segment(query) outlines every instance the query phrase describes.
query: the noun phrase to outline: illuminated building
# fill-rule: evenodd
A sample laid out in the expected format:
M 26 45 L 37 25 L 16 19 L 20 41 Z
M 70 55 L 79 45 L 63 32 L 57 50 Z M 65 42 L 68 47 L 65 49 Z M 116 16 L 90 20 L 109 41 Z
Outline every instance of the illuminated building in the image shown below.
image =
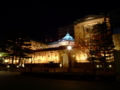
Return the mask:
M 115 62 L 116 72 L 119 77 L 120 75 L 120 33 L 116 34 L 113 35 L 113 40 L 115 47 L 114 54 Z
M 74 27 L 75 39 L 76 44 L 80 44 L 79 43 L 82 38 L 84 40 L 88 37 L 89 37 L 88 33 L 86 31 L 90 29 L 93 29 L 93 25 L 104 22 L 105 16 L 103 15 L 89 15 L 81 19 L 78 19 L 78 20 L 73 23 L 75 23 Z M 106 22 L 109 22 L 109 17 L 106 17 Z M 110 23 L 108 23 L 108 26 L 110 26 Z
M 114 56 L 113 52 L 114 50 L 114 46 L 115 46 L 113 42 L 112 42 L 113 40 L 112 35 L 111 18 L 109 16 L 101 15 L 89 15 L 85 17 L 76 21 L 74 26 L 75 40 L 75 44 L 80 47 L 82 48 L 80 49 L 86 52 L 84 53 L 86 53 L 88 57 L 88 61 L 90 61 L 93 66 L 92 65 L 94 72 L 98 67 L 98 69 L 100 68 L 104 68 L 106 70 L 107 68 L 111 68 L 112 71 L 113 69 L 113 73 L 115 69 Z M 100 27 L 101 26 L 103 27 Z
M 75 72 L 83 72 L 87 70 L 92 72 L 93 68 L 93 63 L 89 60 L 89 49 L 87 49 L 86 50 L 85 45 L 88 40 L 90 43 L 90 34 L 94 34 L 92 33 L 87 33 L 86 31 L 94 28 L 92 27 L 96 24 L 104 22 L 105 16 L 103 15 L 88 15 L 88 16 L 75 22 L 73 32 L 74 30 L 74 38 L 68 33 L 66 34 L 68 26 L 67 28 L 66 26 L 64 31 L 63 28 L 60 28 L 58 32 L 59 39 L 62 35 L 63 36 L 61 40 L 60 38 L 57 42 L 47 43 L 45 43 L 33 40 L 30 40 L 30 42 L 31 46 L 29 47 L 32 51 L 32 52 L 28 54 L 27 53 L 28 57 L 32 57 L 30 58 L 23 58 L 19 64 L 27 67 L 27 65 L 32 64 L 37 67 L 38 64 L 38 68 L 50 68 L 52 67 L 61 69 L 60 68 L 66 69 L 64 68 L 72 67 L 72 71 Z M 109 59 L 109 62 L 105 64 L 107 68 L 112 69 L 114 68 L 114 62 L 113 53 L 111 54 L 110 52 L 111 58 L 111 62 Z M 99 68 L 103 68 L 104 64 L 100 62 L 96 61 L 94 65 L 94 68 L 99 69 Z M 106 17 L 106 22 L 108 22 L 107 24 L 110 28 L 109 18 L 110 17 Z M 11 64 L 12 62 L 11 58 L 10 60 L 6 60 L 4 61 L 8 63 L 6 64 Z M 72 46 L 72 49 L 70 50 L 67 49 L 67 46 Z M 20 61 L 17 60 L 14 60 L 14 64 L 16 64 Z M 59 34 L 62 33 L 62 29 L 64 32 L 63 34 Z M 68 32 L 70 32 L 69 30 Z M 65 34 L 67 35 L 64 35 Z M 24 49 L 24 46 L 23 47 Z
M 51 63 L 55 63 L 59 65 L 61 65 L 61 67 L 68 67 L 69 60 L 68 59 L 67 50 L 67 46 L 69 45 L 73 47 L 74 47 L 75 43 L 74 45 L 74 40 L 72 36 L 71 37 L 69 33 L 67 33 L 66 36 L 65 36 L 61 39 L 56 42 L 51 43 L 47 43 L 47 44 L 31 40 L 30 39 L 31 45 L 29 48 L 33 51 L 33 53 L 29 53 L 28 56 L 32 58 L 26 58 L 28 59 L 23 58 L 21 61 L 20 65 L 27 64 L 40 64 Z M 71 62 L 73 63 L 78 62 L 78 63 L 81 62 L 88 62 L 87 60 L 87 56 L 82 52 L 78 50 L 78 52 L 76 49 L 72 49 L 71 52 L 71 56 L 72 60 L 75 60 Z M 12 61 L 10 60 L 6 61 L 8 60 L 4 60 L 9 64 L 12 64 Z M 14 64 L 18 63 L 18 60 L 14 60 Z M 23 47 L 24 49 L 24 46 Z

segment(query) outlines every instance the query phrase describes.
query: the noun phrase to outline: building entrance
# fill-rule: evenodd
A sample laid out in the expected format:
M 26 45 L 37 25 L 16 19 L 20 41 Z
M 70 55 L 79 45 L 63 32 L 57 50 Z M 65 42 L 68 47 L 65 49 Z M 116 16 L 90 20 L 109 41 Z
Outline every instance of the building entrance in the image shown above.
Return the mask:
M 68 56 L 65 52 L 65 54 L 63 54 L 63 65 L 61 66 L 65 67 L 68 67 Z

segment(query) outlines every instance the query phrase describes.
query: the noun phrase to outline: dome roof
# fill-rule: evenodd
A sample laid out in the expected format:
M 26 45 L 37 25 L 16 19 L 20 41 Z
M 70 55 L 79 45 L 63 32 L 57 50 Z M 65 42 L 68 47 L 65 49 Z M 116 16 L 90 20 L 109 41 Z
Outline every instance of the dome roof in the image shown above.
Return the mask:
M 66 41 L 74 41 L 73 37 L 69 35 L 71 34 L 67 33 L 66 36 L 61 39 L 61 41 L 65 40 Z

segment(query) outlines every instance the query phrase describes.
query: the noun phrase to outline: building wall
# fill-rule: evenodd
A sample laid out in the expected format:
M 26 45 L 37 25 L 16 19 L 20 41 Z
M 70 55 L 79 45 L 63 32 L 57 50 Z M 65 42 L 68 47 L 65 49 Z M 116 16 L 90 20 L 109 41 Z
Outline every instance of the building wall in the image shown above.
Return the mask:
M 53 44 L 49 44 L 48 47 L 48 48 L 52 48 L 59 47 L 59 44 L 57 43 Z
M 113 40 L 115 48 L 114 53 L 115 62 L 116 74 L 120 76 L 120 33 L 116 34 L 113 35 Z
M 76 44 L 79 44 L 80 40 L 84 40 L 86 36 L 85 32 L 87 28 L 92 29 L 92 26 L 98 23 L 102 23 L 104 21 L 104 17 L 100 18 L 99 18 L 91 20 L 92 19 L 88 20 L 85 20 L 78 22 L 74 25 L 74 29 L 75 41 Z M 106 22 L 110 22 L 109 21 L 109 18 L 106 19 L 106 20 Z M 108 23 L 109 27 L 111 25 Z
M 31 48 L 32 50 L 36 50 L 41 49 L 48 48 L 48 45 L 41 42 L 36 41 L 34 40 L 30 40 L 31 42 Z
M 114 34 L 113 37 L 113 41 L 115 46 L 115 50 L 120 50 L 120 33 L 116 34 Z
M 59 55 L 58 51 L 44 51 L 40 52 L 35 52 L 31 54 L 32 58 L 28 60 L 25 61 L 26 64 L 31 63 L 31 61 L 32 59 L 32 63 L 36 64 L 43 63 L 48 63 L 52 62 L 55 63 L 59 63 L 60 62 Z
M 43 63 L 48 63 L 52 62 L 55 63 L 59 63 L 64 64 L 64 61 L 65 63 L 67 59 L 64 58 L 68 58 L 68 52 L 67 51 L 69 50 L 55 50 L 57 51 L 52 50 L 54 51 L 49 51 L 35 52 L 30 55 L 32 58 L 31 58 L 24 60 L 24 63 L 27 64 L 32 63 L 36 64 Z M 85 62 L 89 62 L 87 59 L 87 55 L 79 50 L 75 51 L 77 50 L 72 49 L 70 52 L 71 56 L 70 54 L 71 57 L 70 57 L 73 63 L 75 62 L 80 63 Z

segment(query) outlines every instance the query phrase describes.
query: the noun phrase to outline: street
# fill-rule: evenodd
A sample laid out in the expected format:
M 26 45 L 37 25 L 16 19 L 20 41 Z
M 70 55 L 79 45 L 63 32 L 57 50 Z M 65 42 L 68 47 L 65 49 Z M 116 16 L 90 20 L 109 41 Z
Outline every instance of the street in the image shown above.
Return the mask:
M 20 73 L 18 72 L 1 71 L 0 71 L 0 90 L 117 90 L 115 89 L 119 90 L 120 88 L 120 83 L 118 82 L 91 82 L 79 81 L 63 80 L 49 79 L 41 78 L 29 77 L 20 75 Z

